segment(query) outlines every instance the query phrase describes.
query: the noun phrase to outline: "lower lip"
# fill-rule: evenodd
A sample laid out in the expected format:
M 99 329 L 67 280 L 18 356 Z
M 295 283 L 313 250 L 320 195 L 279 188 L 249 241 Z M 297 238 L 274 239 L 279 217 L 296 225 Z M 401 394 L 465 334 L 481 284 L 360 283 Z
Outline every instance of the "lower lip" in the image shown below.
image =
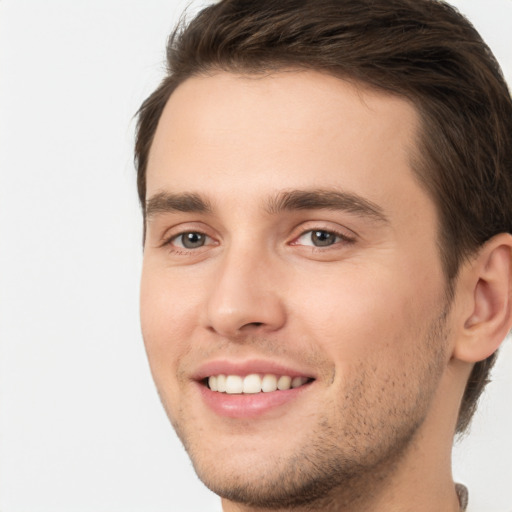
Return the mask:
M 204 403 L 218 415 L 230 418 L 250 418 L 262 415 L 290 403 L 312 385 L 308 384 L 288 390 L 271 392 L 266 393 L 262 392 L 253 394 L 230 394 L 212 391 L 206 386 L 198 383 Z

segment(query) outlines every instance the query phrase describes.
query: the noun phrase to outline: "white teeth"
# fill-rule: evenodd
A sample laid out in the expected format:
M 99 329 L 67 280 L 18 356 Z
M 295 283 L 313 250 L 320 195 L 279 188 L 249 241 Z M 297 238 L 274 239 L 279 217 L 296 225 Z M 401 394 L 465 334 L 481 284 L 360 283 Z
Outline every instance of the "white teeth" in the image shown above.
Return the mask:
M 292 388 L 296 388 L 301 386 L 307 382 L 307 379 L 303 377 L 294 377 L 291 382 L 291 386 Z
M 217 382 L 217 377 L 213 376 L 210 376 L 208 380 L 208 382 L 209 388 L 213 391 L 218 391 Z
M 272 392 L 277 390 L 277 378 L 275 375 L 267 374 L 263 377 L 261 384 L 261 390 L 264 392 Z
M 219 374 L 221 375 L 211 376 L 207 379 L 210 390 L 230 394 L 254 394 L 262 392 L 273 392 L 279 390 L 283 391 L 299 387 L 307 383 L 310 379 L 303 377 L 277 376 L 273 374 L 267 374 L 263 375 L 255 374 L 250 374 L 244 377 L 236 375 L 229 375 Z
M 218 375 L 217 378 L 217 391 L 220 392 L 226 392 L 226 376 L 224 375 Z
M 243 380 L 243 393 L 259 393 L 261 390 L 261 378 L 256 374 L 252 374 L 246 376 Z
M 291 377 L 287 376 L 281 376 L 278 381 L 277 384 L 277 388 L 280 390 L 287 390 L 291 388 Z
M 231 394 L 238 394 L 242 393 L 243 389 L 243 381 L 242 377 L 235 375 L 230 375 L 226 377 L 226 393 Z

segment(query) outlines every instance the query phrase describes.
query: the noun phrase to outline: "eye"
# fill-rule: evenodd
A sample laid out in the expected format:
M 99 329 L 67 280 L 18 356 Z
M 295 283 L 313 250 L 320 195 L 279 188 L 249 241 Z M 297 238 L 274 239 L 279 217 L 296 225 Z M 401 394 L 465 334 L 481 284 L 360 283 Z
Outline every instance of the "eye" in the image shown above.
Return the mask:
M 202 247 L 206 244 L 211 242 L 211 238 L 203 233 L 199 232 L 184 232 L 174 237 L 170 240 L 170 244 L 175 247 L 189 249 L 194 249 Z
M 299 245 L 319 247 L 327 247 L 332 245 L 341 241 L 349 241 L 348 237 L 341 234 L 326 230 L 310 230 L 305 232 L 301 235 L 295 240 L 294 244 Z

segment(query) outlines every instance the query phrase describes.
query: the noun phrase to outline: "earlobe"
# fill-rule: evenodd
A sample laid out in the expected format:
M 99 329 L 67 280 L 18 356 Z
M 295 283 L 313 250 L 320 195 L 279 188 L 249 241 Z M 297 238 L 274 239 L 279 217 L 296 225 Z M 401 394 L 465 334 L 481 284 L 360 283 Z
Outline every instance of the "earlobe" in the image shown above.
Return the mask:
M 462 271 L 464 275 L 460 276 L 465 282 L 465 288 L 469 296 L 468 307 L 465 315 L 462 319 L 461 332 L 456 342 L 453 357 L 466 362 L 474 363 L 485 359 L 497 350 L 505 338 L 512 326 L 512 235 L 502 233 L 494 237 L 484 244 L 476 256 Z

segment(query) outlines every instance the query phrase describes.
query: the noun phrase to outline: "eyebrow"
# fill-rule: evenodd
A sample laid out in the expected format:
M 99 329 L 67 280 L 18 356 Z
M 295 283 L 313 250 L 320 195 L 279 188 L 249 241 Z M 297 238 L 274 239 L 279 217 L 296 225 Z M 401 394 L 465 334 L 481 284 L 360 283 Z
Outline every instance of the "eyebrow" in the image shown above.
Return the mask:
M 210 203 L 198 194 L 194 193 L 180 193 L 178 194 L 162 192 L 154 195 L 146 201 L 145 210 L 145 214 L 148 219 L 155 215 L 161 213 L 185 212 L 210 213 L 212 210 Z
M 385 223 L 389 222 L 381 207 L 371 201 L 353 193 L 319 189 L 313 190 L 294 190 L 281 192 L 276 197 L 269 200 L 267 204 L 267 211 L 272 214 L 276 214 L 283 211 L 304 210 L 311 210 L 320 209 L 338 211 L 345 211 Z
M 267 200 L 266 209 L 269 214 L 278 214 L 285 211 L 324 209 L 322 210 L 344 211 L 385 223 L 389 222 L 381 207 L 371 201 L 353 193 L 321 189 L 312 190 L 294 190 L 284 191 Z M 159 192 L 146 201 L 146 219 L 160 213 L 184 212 L 189 213 L 212 213 L 213 209 L 209 200 L 196 193 L 177 193 Z

